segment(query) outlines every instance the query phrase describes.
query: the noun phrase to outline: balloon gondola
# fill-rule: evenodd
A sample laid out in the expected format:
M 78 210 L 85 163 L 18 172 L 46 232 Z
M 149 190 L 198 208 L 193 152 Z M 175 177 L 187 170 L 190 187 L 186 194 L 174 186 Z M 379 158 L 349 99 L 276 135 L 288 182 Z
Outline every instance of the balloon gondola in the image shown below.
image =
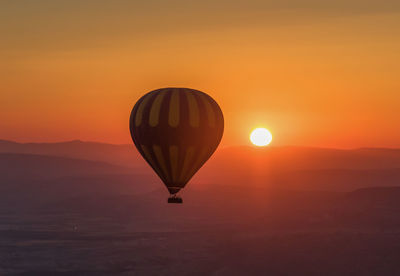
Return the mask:
M 183 203 L 183 199 L 175 194 L 174 194 L 170 196 L 167 201 L 169 203 L 176 203 L 181 204 Z
M 197 90 L 186 88 L 162 88 L 150 92 L 141 97 L 133 107 L 130 118 L 130 132 L 134 143 L 139 152 L 160 178 L 167 188 L 171 196 L 167 203 L 183 203 L 182 199 L 177 194 L 210 157 L 219 145 L 223 134 L 224 126 L 223 113 L 215 100 L 205 93 Z

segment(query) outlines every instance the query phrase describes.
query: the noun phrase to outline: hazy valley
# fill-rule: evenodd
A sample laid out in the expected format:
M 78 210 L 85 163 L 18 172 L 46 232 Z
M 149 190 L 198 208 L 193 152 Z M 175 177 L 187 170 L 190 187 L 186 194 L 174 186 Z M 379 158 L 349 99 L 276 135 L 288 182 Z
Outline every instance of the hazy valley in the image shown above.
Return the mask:
M 184 205 L 167 205 L 167 191 L 132 146 L 91 143 L 78 141 L 52 144 L 22 144 L 0 141 L 0 271 L 2 275 L 107 275 L 111 274 L 132 275 L 233 275 L 238 274 L 273 275 L 381 275 L 388 271 L 400 273 L 399 261 L 400 221 L 400 149 L 368 149 L 344 150 L 286 147 L 255 151 L 252 147 L 221 148 L 199 172 L 182 194 Z

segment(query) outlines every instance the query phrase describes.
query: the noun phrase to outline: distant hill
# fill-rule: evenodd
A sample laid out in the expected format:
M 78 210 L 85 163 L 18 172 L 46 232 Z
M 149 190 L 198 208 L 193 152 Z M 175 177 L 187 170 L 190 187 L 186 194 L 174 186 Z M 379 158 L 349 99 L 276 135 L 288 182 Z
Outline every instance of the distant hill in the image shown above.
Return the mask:
M 382 149 L 378 148 L 352 149 L 348 150 L 302 147 L 273 147 L 259 148 L 248 146 L 233 146 L 231 147 L 219 148 L 207 164 L 206 167 L 212 165 L 213 169 L 220 171 L 229 171 L 234 170 L 239 172 L 250 170 L 256 172 L 258 168 L 263 171 L 288 171 L 311 170 L 342 169 L 356 170 L 371 169 L 385 169 L 400 168 L 400 149 Z M 4 140 L 0 140 L 0 153 L 20 153 L 59 156 L 99 161 L 130 167 L 147 168 L 148 166 L 133 145 L 115 145 L 103 143 L 91 142 L 85 142 L 77 140 L 73 141 L 56 143 L 18 143 Z
M 345 150 L 339 149 L 300 147 L 273 147 L 259 148 L 247 146 L 240 146 L 236 147 L 230 147 L 224 148 L 217 152 L 212 160 L 213 165 L 222 167 L 228 165 L 230 169 L 236 169 L 240 170 L 247 165 L 252 165 L 255 172 L 259 167 L 272 172 L 289 170 L 291 171 L 308 170 L 333 169 L 353 169 L 357 170 L 368 169 L 377 169 L 400 168 L 400 149 L 367 149 L 351 149 Z
M 270 186 L 300 189 L 321 189 L 349 191 L 362 187 L 379 186 L 392 186 L 400 184 L 400 149 L 362 149 L 346 150 L 311 148 L 295 147 L 272 147 L 263 149 L 242 146 L 220 149 L 205 165 L 194 179 L 201 181 L 205 185 L 209 183 L 234 183 L 246 185 Z
M 93 142 L 84 142 L 79 140 L 55 143 L 18 143 L 4 140 L 0 140 L 0 153 L 15 153 L 32 154 L 56 156 L 66 157 L 106 162 L 124 166 L 127 167 L 135 167 L 144 168 L 144 164 L 141 157 L 133 145 L 116 145 Z
M 153 192 L 140 195 L 111 195 L 105 196 L 89 195 L 67 198 L 42 205 L 55 212 L 70 212 L 84 214 L 91 216 L 100 216 L 116 218 L 121 218 L 127 221 L 137 221 L 137 225 L 161 225 L 165 227 L 179 227 L 183 225 L 187 227 L 196 227 L 209 225 L 234 225 L 239 224 L 254 231 L 264 231 L 268 228 L 283 227 L 284 231 L 296 229 L 300 230 L 311 226 L 317 228 L 332 227 L 336 228 L 347 227 L 357 228 L 361 227 L 400 227 L 400 217 L 398 213 L 400 209 L 400 202 L 391 195 L 393 188 L 378 188 L 382 191 L 374 196 L 366 196 L 358 192 L 342 193 L 310 191 L 294 191 L 256 188 L 252 191 L 243 191 L 237 187 L 227 186 L 213 191 L 192 189 L 186 192 L 183 205 L 167 205 L 164 190 L 158 189 Z M 374 187 L 369 190 L 373 194 Z
M 391 198 L 394 199 L 399 202 L 399 207 L 400 205 L 400 201 L 397 199 L 400 199 L 400 187 L 370 187 L 368 188 L 364 188 L 358 189 L 349 193 L 348 194 L 348 198 L 351 200 L 357 199 L 358 200 L 378 200 Z
M 109 174 L 120 174 L 133 173 L 131 168 L 119 166 L 99 161 L 92 161 L 73 158 L 27 154 L 5 153 L 0 153 L 0 173 L 1 177 L 24 177 L 45 179 L 58 178 L 66 176 L 86 175 Z
M 206 189 L 228 185 L 251 189 L 257 187 L 282 188 L 300 190 L 316 190 L 349 191 L 360 188 L 378 186 L 396 186 L 400 184 L 400 149 L 359 149 L 347 150 L 300 147 L 276 147 L 258 148 L 246 146 L 220 148 L 191 180 L 190 187 L 202 188 Z M 114 145 L 99 143 L 76 141 L 57 143 L 18 143 L 0 140 L 0 153 L 32 154 L 30 155 L 15 155 L 12 159 L 4 161 L 0 172 L 3 176 L 17 174 L 21 179 L 25 176 L 30 177 L 37 175 L 44 177 L 64 177 L 67 170 L 69 176 L 74 169 L 76 174 L 80 172 L 85 175 L 102 173 L 121 174 L 141 174 L 157 180 L 155 174 L 139 154 L 133 145 Z M 85 163 L 84 160 L 95 162 L 99 163 Z M 61 158 L 52 160 L 51 156 Z M 18 168 L 24 168 L 23 174 Z
M 151 272 L 176 274 L 196 271 L 200 267 L 212 267 L 197 275 L 220 274 L 228 275 L 243 274 L 264 275 L 266 270 L 272 275 L 321 275 L 327 272 L 333 275 L 397 275 L 400 220 L 400 181 L 399 150 L 381 149 L 339 150 L 289 147 L 260 149 L 248 147 L 221 148 L 200 171 L 182 193 L 184 205 L 167 204 L 168 193 L 159 180 L 132 147 L 132 166 L 124 166 L 128 157 L 120 152 L 125 147 L 82 142 L 59 143 L 55 145 L 31 145 L 2 142 L 4 152 L 0 154 L 0 228 L 1 243 L 6 250 L 0 257 L 1 267 L 24 275 L 39 275 L 74 274 L 107 275 L 132 271 L 147 275 Z M 171 264 L 177 270 L 164 270 L 164 264 Z M 33 151 L 38 153 L 9 153 L 13 151 Z M 70 265 L 73 272 L 65 272 Z
M 155 175 L 142 173 L 132 168 L 119 166 L 103 162 L 62 157 L 26 154 L 0 153 L 0 206 L 9 210 L 23 208 L 33 203 L 48 202 L 56 202 L 63 199 L 84 196 L 135 195 L 152 191 L 156 188 L 160 188 L 160 182 Z
M 233 146 L 218 149 L 205 167 L 222 172 L 236 170 L 239 174 L 243 171 L 251 171 L 255 173 L 259 170 L 266 172 L 338 169 L 360 170 L 367 169 L 385 169 L 400 168 L 400 149 L 387 149 L 373 148 L 342 150 L 336 149 L 301 147 L 274 147 L 258 148 L 250 146 Z M 59 156 L 106 162 L 128 167 L 148 168 L 143 159 L 132 144 L 126 145 L 116 145 L 93 142 L 74 141 L 54 143 L 18 143 L 4 140 L 0 140 L 0 153 L 20 153 Z
M 244 223 L 265 225 L 268 221 L 272 225 L 295 225 L 302 227 L 310 223 L 325 225 L 333 221 L 338 225 L 378 225 L 385 223 L 396 228 L 400 223 L 397 217 L 397 212 L 400 208 L 398 197 L 400 193 L 400 169 L 332 169 L 279 171 L 265 175 L 256 175 L 261 179 L 251 178 L 252 174 L 239 174 L 234 171 L 228 174 L 213 172 L 213 166 L 204 170 L 182 194 L 185 207 L 165 204 L 168 194 L 157 176 L 133 169 L 103 162 L 51 156 L 3 153 L 0 156 L 0 213 L 19 212 L 76 213 L 94 216 L 108 216 L 116 218 L 136 219 L 151 224 L 155 222 L 162 223 L 167 220 L 177 222 L 184 221 L 188 226 L 190 221 L 219 222 Z

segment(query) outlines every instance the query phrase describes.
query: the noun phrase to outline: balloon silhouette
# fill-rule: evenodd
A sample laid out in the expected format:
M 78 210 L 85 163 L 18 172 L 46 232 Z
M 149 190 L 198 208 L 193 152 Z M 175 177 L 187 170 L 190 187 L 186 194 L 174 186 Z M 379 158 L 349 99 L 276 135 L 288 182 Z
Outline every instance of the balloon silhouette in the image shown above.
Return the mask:
M 197 90 L 185 88 L 162 88 L 148 93 L 141 97 L 132 109 L 130 120 L 130 131 L 134 143 L 140 153 L 165 184 L 171 196 L 167 202 L 183 202 L 176 195 L 188 182 L 192 177 L 210 157 L 218 146 L 222 137 L 224 128 L 224 120 L 222 112 L 219 106 L 209 95 Z

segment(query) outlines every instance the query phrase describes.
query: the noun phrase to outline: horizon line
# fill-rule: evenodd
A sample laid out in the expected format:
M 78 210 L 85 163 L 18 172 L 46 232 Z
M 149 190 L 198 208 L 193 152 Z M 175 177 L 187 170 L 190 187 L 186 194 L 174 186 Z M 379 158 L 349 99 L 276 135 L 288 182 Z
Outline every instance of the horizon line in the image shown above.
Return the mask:
M 400 150 L 400 148 L 390 147 L 384 147 L 380 146 L 372 147 L 371 146 L 365 147 L 346 148 L 336 147 L 309 146 L 301 145 L 286 145 L 276 146 L 272 145 L 263 147 L 258 147 L 251 145 L 236 144 L 238 145 L 234 145 L 218 146 L 222 149 L 236 147 L 245 147 L 263 150 L 270 148 L 302 148 L 317 149 L 340 150 L 346 151 L 355 150 Z M 17 144 L 56 144 L 77 143 L 100 144 L 116 146 L 134 146 L 130 143 L 112 143 L 103 141 L 85 140 L 78 139 L 57 141 L 45 142 L 21 142 L 14 140 L 0 138 L 0 142 L 5 142 Z

